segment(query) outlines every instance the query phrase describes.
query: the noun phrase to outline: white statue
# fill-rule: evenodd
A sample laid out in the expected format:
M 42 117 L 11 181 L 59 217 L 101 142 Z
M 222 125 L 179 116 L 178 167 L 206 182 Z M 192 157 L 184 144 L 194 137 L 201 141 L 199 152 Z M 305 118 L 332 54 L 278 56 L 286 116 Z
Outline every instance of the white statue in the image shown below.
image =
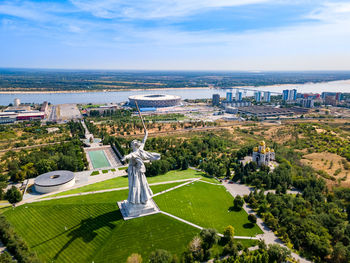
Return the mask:
M 153 196 L 152 190 L 150 188 L 145 175 L 146 169 L 145 170 L 144 160 L 154 161 L 160 159 L 160 154 L 156 153 L 151 153 L 144 150 L 145 143 L 147 139 L 148 133 L 145 129 L 145 135 L 142 141 L 134 140 L 130 143 L 133 151 L 122 159 L 124 161 L 129 159 L 128 173 L 129 189 L 128 202 L 132 204 L 146 204 L 149 199 Z
M 160 154 L 156 153 L 151 153 L 144 150 L 144 147 L 147 139 L 148 133 L 140 112 L 137 106 L 137 108 L 143 125 L 145 130 L 145 135 L 142 141 L 134 140 L 131 142 L 132 152 L 129 154 L 123 157 L 122 161 L 129 160 L 128 172 L 129 192 L 127 200 L 118 202 L 118 205 L 125 220 L 147 215 L 158 213 L 159 209 L 155 203 L 152 198 L 153 194 L 150 188 L 145 175 L 146 170 L 145 168 L 144 161 L 149 160 L 149 161 L 160 160 Z

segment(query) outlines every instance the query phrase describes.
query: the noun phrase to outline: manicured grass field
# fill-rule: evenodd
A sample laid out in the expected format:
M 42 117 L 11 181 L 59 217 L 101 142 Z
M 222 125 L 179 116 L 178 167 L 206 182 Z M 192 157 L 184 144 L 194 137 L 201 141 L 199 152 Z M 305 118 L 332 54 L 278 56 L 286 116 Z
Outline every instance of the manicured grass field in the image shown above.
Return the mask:
M 161 210 L 165 211 L 179 217 L 206 228 L 216 228 L 221 234 L 227 225 L 232 225 L 235 229 L 235 235 L 242 236 L 254 236 L 257 234 L 263 233 L 257 225 L 251 228 L 247 218 L 247 214 L 243 209 L 238 212 L 230 209 L 233 205 L 233 198 L 222 185 L 214 185 L 202 182 L 196 182 L 169 192 L 166 194 L 154 197 L 155 201 Z
M 110 164 L 103 150 L 98 150 L 96 151 L 89 151 L 88 153 L 94 169 L 96 169 L 106 167 L 110 167 Z
M 141 253 L 146 263 L 149 254 L 154 250 L 160 248 L 168 250 L 180 256 L 191 239 L 197 234 L 198 230 L 171 218 L 160 214 L 124 221 L 117 206 L 116 202 L 127 198 L 128 190 L 117 191 L 45 201 L 23 205 L 16 208 L 7 210 L 4 214 L 15 228 L 18 233 L 22 236 L 43 262 L 125 262 L 127 257 L 134 252 Z M 152 189 L 155 193 L 177 185 L 178 183 L 153 186 Z
M 127 176 L 122 176 L 124 177 L 119 177 L 100 182 L 93 184 L 70 190 L 53 195 L 48 197 L 59 196 L 78 193 L 95 191 L 115 188 L 124 187 L 128 187 L 128 180 Z M 204 177 L 204 173 L 196 171 L 192 169 L 188 169 L 186 170 L 175 170 L 167 172 L 166 174 L 152 177 L 148 177 L 147 179 L 150 184 L 154 183 L 185 179 L 196 178 L 202 178 L 202 179 L 210 182 L 217 183 L 216 179 Z

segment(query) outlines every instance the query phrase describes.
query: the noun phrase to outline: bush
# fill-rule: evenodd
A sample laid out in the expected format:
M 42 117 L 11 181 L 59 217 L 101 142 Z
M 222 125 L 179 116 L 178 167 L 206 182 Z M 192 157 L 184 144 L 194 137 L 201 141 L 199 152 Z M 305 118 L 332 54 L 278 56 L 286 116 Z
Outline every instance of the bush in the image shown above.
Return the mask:
M 102 170 L 103 175 L 104 174 L 108 173 L 108 170 Z
M 249 214 L 248 216 L 248 220 L 253 224 L 255 224 L 257 221 L 257 219 L 255 215 L 253 214 Z
M 170 252 L 166 251 L 167 250 L 158 249 L 150 254 L 149 262 L 152 263 L 171 263 L 173 258 Z
M 91 176 L 99 175 L 100 172 L 98 171 L 93 171 L 91 174 Z
M 241 196 L 237 195 L 235 198 L 233 204 L 234 202 L 234 208 L 237 210 L 241 210 L 243 206 L 244 202 L 244 201 Z
M 0 254 L 0 262 L 3 263 L 14 263 L 17 261 L 12 260 L 12 258 L 10 254 L 6 251 L 4 251 L 4 252 Z
M 225 241 L 228 242 L 234 239 L 234 228 L 230 225 L 228 226 L 224 229 L 224 233 L 223 233 Z
M 18 189 L 14 186 L 13 186 L 6 192 L 5 197 L 5 199 L 9 201 L 12 204 L 16 203 L 22 200 L 22 195 Z
M 218 239 L 217 231 L 214 229 L 208 228 L 210 229 L 205 229 L 201 230 L 200 235 L 200 236 L 202 240 L 202 247 L 206 250 L 210 249 L 213 245 L 217 243 Z
M 142 259 L 141 255 L 137 254 L 138 253 L 134 253 L 127 258 L 127 263 L 142 263 Z

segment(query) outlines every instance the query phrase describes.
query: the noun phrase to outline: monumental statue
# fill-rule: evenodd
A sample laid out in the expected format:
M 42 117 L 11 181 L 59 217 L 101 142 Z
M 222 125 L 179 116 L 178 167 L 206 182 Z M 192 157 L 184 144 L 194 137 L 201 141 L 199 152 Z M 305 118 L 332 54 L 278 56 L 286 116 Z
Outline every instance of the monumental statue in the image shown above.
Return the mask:
M 123 157 L 122 161 L 129 160 L 128 171 L 128 180 L 129 190 L 128 199 L 122 202 L 118 202 L 118 206 L 119 206 L 123 215 L 124 219 L 129 219 L 159 212 L 159 210 L 152 198 L 153 194 L 150 188 L 145 175 L 146 169 L 144 163 L 147 159 L 149 161 L 160 160 L 160 154 L 148 152 L 144 150 L 144 147 L 147 139 L 148 133 L 137 104 L 136 105 L 137 109 L 143 125 L 145 131 L 145 135 L 142 141 L 134 140 L 131 143 L 132 152 L 129 154 Z

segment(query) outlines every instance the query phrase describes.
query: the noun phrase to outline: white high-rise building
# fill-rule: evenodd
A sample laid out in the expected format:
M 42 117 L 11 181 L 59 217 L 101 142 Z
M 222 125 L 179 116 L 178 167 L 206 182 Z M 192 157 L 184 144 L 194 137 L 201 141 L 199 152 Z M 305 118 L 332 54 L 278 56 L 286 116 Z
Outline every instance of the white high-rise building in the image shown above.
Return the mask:
M 20 105 L 21 103 L 20 104 L 20 99 L 19 98 L 15 98 L 14 101 L 14 106 L 16 106 L 16 107 Z

